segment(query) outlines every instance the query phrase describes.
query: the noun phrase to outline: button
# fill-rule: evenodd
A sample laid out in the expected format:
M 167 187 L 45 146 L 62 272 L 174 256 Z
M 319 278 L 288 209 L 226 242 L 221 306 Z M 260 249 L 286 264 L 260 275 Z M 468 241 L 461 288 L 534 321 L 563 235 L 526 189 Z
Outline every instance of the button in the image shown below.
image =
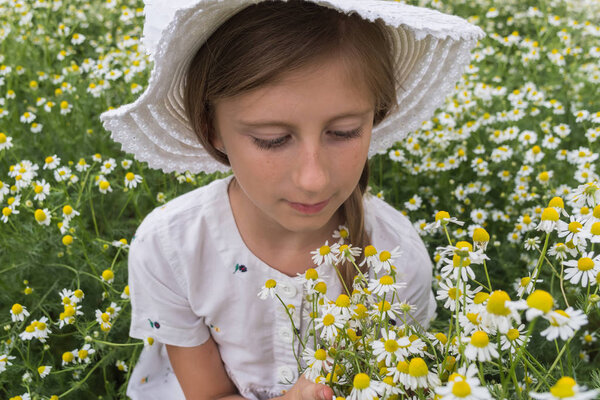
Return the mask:
M 285 296 L 289 298 L 292 298 L 296 296 L 297 292 L 297 290 L 295 286 L 288 284 L 280 284 L 281 293 Z
M 293 334 L 291 328 L 281 328 L 278 330 L 278 334 L 281 339 L 285 342 L 288 343 L 292 343 L 293 338 Z
M 284 384 L 292 384 L 295 382 L 296 378 L 296 374 L 295 370 L 287 366 L 281 366 L 276 370 L 278 371 L 279 383 Z

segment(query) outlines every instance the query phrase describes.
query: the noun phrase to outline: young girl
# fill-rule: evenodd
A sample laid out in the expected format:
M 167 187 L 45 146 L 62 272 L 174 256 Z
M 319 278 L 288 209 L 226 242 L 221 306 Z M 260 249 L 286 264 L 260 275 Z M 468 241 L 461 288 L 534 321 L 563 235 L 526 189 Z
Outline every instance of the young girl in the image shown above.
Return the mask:
M 376 197 L 365 195 L 368 181 L 368 157 L 386 149 L 431 116 L 458 79 L 469 59 L 469 52 L 483 32 L 462 19 L 430 10 L 382 0 L 243 1 L 189 0 L 146 4 L 145 43 L 155 62 L 148 88 L 136 102 L 104 113 L 101 118 L 114 139 L 139 160 L 167 172 L 233 171 L 232 175 L 185 194 L 152 211 L 137 229 L 129 251 L 129 281 L 132 310 L 130 335 L 147 342 L 131 377 L 127 393 L 133 399 L 283 398 L 290 399 L 331 399 L 332 390 L 298 376 L 294 354 L 300 349 L 281 303 L 261 299 L 256 295 L 270 278 L 276 282 L 276 290 L 293 311 L 294 324 L 304 333 L 307 328 L 302 279 L 306 270 L 314 267 L 327 286 L 327 298 L 334 299 L 351 285 L 356 272 L 352 265 L 339 264 L 340 276 L 317 249 L 341 240 L 364 249 L 368 245 L 391 252 L 396 267 L 407 286 L 397 292 L 401 301 L 414 305 L 413 321 L 427 328 L 436 306 L 430 286 L 432 266 L 424 245 L 406 217 Z

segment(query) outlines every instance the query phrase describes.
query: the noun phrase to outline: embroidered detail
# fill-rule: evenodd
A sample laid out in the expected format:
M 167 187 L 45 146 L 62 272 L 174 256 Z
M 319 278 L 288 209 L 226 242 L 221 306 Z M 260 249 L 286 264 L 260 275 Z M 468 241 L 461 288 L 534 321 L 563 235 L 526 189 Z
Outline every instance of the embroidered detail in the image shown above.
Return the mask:
M 140 383 L 144 384 L 142 383 L 147 383 L 148 381 L 148 377 L 146 376 L 147 377 L 142 378 L 140 382 Z
M 212 324 L 209 325 L 210 328 L 215 330 L 217 333 L 220 332 L 220 328 L 215 326 Z
M 154 322 L 149 319 L 148 320 L 152 329 L 153 328 L 159 329 L 160 327 L 160 326 L 159 322 Z
M 235 267 L 235 269 L 233 273 L 236 273 L 238 271 L 242 272 L 246 272 L 247 271 L 247 267 L 244 265 L 236 264 Z

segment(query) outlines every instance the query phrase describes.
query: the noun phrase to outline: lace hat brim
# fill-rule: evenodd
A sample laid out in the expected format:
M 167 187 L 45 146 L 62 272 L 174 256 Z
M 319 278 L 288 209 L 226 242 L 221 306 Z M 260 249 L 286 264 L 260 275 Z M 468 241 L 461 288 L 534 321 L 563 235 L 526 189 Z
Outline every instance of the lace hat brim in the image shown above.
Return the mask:
M 132 154 L 137 160 L 147 162 L 149 167 L 167 172 L 205 172 L 226 171 L 230 168 L 217 161 L 208 154 L 199 142 L 188 121 L 183 104 L 186 71 L 195 53 L 220 25 L 243 8 L 265 0 L 172 0 L 147 4 L 144 31 L 144 45 L 150 53 L 154 63 L 147 88 L 134 102 L 102 113 L 100 119 L 114 141 L 122 144 L 122 150 Z M 371 21 L 380 19 L 395 30 L 394 38 L 398 43 L 399 76 L 405 77 L 398 87 L 397 97 L 399 108 L 373 129 L 369 157 L 388 148 L 422 125 L 444 101 L 470 62 L 470 51 L 485 34 L 480 28 L 459 17 L 445 14 L 435 10 L 384 0 L 306 0 L 347 14 L 355 13 Z

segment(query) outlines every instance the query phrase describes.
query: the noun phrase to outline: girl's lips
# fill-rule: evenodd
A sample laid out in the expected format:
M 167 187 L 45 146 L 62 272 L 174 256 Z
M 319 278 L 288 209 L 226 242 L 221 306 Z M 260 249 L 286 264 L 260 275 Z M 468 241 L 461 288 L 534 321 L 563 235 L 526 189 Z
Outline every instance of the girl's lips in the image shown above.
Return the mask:
M 325 201 L 313 204 L 309 204 L 297 203 L 289 202 L 290 206 L 296 210 L 302 213 L 307 214 L 313 214 L 317 213 L 323 209 L 328 203 L 329 199 L 325 200 Z

